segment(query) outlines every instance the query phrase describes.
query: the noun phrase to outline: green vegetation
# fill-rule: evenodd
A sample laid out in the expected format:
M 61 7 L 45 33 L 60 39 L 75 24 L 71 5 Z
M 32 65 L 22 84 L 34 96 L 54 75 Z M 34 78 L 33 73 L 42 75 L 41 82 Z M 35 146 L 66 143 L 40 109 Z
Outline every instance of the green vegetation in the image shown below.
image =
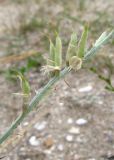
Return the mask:
M 113 57 L 105 56 L 101 55 L 101 59 L 100 59 L 97 61 L 95 62 L 97 63 L 93 62 L 94 63 L 94 67 L 91 67 L 90 70 L 97 75 L 100 80 L 104 81 L 106 85 L 105 88 L 106 89 L 109 91 L 114 92 L 114 86 L 112 82 L 112 77 L 114 74 L 114 65 L 112 61 L 113 61 L 112 58 Z

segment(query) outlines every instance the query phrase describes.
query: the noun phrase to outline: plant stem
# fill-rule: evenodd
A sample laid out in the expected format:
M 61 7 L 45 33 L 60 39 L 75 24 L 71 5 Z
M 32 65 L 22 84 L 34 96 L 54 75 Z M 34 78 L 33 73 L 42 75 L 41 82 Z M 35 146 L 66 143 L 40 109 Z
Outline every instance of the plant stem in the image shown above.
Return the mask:
M 40 90 L 34 97 L 31 101 L 26 110 L 19 116 L 18 117 L 12 124 L 8 130 L 0 137 L 0 144 L 2 144 L 13 132 L 20 124 L 23 120 L 29 113 L 30 112 L 37 107 L 37 105 L 45 96 L 52 88 L 57 81 L 62 78 L 71 71 L 70 67 L 64 67 L 66 68 L 62 71 L 61 71 L 60 75 L 56 76 L 55 76 Z M 85 53 L 85 55 L 83 59 L 84 62 L 91 58 L 102 46 L 102 45 L 106 44 L 109 40 L 110 38 L 114 37 L 114 30 L 112 30 L 96 47 L 96 45 L 91 49 Z
M 57 76 L 53 77 L 41 90 L 41 91 L 37 93 L 31 101 L 29 105 L 28 106 L 27 110 L 20 115 L 18 117 L 12 124 L 8 130 L 3 134 L 4 135 L 0 137 L 0 144 L 2 144 L 13 132 L 20 124 L 23 120 L 29 113 L 30 112 L 37 107 L 37 104 L 42 100 L 49 90 L 51 90 L 56 82 L 60 79 L 64 77 L 64 76 L 70 72 L 70 68 L 68 67 L 67 67 L 62 71 L 61 72 L 59 76 Z

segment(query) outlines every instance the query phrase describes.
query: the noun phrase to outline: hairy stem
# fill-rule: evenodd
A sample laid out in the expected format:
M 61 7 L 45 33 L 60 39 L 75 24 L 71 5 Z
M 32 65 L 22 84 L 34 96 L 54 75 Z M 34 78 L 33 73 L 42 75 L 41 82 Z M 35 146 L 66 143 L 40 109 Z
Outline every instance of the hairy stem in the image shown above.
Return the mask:
M 58 80 L 62 78 L 67 74 L 70 72 L 70 68 L 67 68 L 67 67 L 62 71 L 61 72 L 59 76 L 57 76 L 53 77 L 41 90 L 41 91 L 36 94 L 34 98 L 33 98 L 28 106 L 27 110 L 25 112 L 18 116 L 18 118 L 14 121 L 10 127 L 3 135 L 3 136 L 0 137 L 0 144 L 2 144 L 13 132 L 20 124 L 23 120 L 29 113 L 30 112 L 35 108 L 36 108 L 38 103 L 42 100 L 45 95 L 45 93 L 46 95 L 48 91 L 52 89 L 54 85 Z

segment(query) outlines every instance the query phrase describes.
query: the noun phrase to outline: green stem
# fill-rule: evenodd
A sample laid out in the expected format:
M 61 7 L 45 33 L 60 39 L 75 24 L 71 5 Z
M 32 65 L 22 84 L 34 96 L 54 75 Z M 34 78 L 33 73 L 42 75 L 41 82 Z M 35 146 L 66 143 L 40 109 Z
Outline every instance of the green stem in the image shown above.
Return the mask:
M 37 107 L 37 104 L 44 98 L 45 94 L 47 94 L 48 91 L 51 90 L 54 85 L 58 80 L 62 78 L 67 74 L 70 72 L 70 68 L 67 68 L 67 67 L 62 71 L 61 72 L 59 76 L 57 76 L 53 77 L 41 90 L 41 91 L 36 94 L 34 98 L 33 98 L 28 106 L 27 110 L 19 116 L 18 117 L 12 124 L 8 130 L 0 137 L 0 144 L 2 144 L 13 132 L 20 124 L 23 120 L 29 113 L 30 112 Z

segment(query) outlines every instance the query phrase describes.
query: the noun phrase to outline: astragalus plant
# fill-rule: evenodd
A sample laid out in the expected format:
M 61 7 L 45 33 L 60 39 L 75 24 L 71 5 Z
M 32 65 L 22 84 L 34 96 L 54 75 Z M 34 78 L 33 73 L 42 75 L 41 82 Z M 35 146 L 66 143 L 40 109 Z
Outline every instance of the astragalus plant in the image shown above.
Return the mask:
M 0 144 L 2 144 L 13 132 L 20 124 L 24 119 L 24 118 L 28 116 L 30 112 L 31 112 L 36 108 L 38 108 L 39 102 L 44 99 L 45 101 L 45 96 L 54 86 L 58 81 L 66 76 L 71 70 L 75 70 L 76 71 L 80 69 L 81 69 L 82 65 L 94 56 L 103 45 L 107 43 L 110 39 L 114 37 L 114 30 L 113 30 L 109 32 L 103 32 L 101 36 L 97 39 L 91 49 L 88 49 L 87 46 L 88 31 L 88 27 L 86 25 L 83 30 L 83 32 L 80 39 L 78 41 L 77 34 L 75 33 L 73 33 L 70 40 L 67 51 L 66 52 L 66 64 L 67 65 L 63 66 L 62 53 L 62 43 L 61 39 L 57 33 L 55 43 L 54 45 L 50 39 L 50 48 L 49 57 L 47 60 L 47 64 L 43 67 L 43 71 L 48 74 L 50 75 L 50 79 L 48 83 L 38 91 L 37 91 L 35 96 L 32 98 L 30 102 L 29 101 L 30 91 L 30 87 L 28 82 L 25 77 L 21 74 L 17 72 L 14 73 L 20 78 L 20 80 L 22 89 L 22 93 L 21 94 L 23 97 L 23 108 L 21 113 L 17 118 L 11 125 L 7 131 L 0 137 Z

